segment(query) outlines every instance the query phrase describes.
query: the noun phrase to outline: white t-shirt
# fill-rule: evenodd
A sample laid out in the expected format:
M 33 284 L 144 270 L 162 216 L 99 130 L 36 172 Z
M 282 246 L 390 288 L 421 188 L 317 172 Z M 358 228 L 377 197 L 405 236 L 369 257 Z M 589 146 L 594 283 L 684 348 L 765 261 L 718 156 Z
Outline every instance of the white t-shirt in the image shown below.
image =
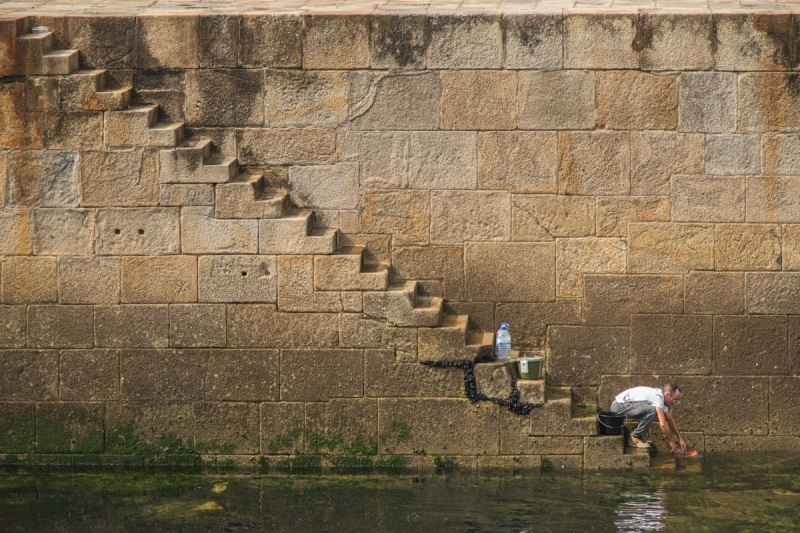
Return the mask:
M 615 401 L 620 404 L 634 402 L 647 402 L 655 407 L 660 408 L 666 413 L 669 409 L 665 404 L 663 391 L 659 388 L 654 388 L 639 386 L 624 391 L 615 397 Z

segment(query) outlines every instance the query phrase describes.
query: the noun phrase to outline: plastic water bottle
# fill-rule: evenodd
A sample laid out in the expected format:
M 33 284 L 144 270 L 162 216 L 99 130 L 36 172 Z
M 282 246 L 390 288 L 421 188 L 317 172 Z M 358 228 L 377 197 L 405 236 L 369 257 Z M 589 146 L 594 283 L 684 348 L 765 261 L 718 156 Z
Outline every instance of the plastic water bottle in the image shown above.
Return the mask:
M 505 323 L 502 323 L 496 335 L 495 355 L 497 359 L 506 360 L 510 359 L 511 345 L 511 338 L 508 330 L 509 324 Z

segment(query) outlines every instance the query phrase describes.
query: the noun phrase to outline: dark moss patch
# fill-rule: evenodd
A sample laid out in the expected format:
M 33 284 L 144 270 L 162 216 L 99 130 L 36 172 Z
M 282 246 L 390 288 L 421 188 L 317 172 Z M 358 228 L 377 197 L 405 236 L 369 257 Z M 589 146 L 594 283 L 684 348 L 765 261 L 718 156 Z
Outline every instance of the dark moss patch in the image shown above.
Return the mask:
M 35 451 L 35 437 L 34 406 L 21 404 L 3 404 L 0 408 L 0 453 L 9 453 L 20 454 L 31 453 Z

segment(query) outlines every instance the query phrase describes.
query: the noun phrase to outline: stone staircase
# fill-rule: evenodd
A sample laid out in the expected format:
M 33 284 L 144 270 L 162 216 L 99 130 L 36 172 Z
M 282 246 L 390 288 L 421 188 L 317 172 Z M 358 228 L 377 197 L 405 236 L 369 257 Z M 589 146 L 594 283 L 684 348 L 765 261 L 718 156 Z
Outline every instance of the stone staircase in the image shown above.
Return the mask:
M 77 50 L 53 50 L 54 32 L 32 33 L 32 23 L 28 17 L 20 17 L 0 20 L 0 76 L 55 75 L 65 75 L 70 74 L 79 69 L 79 54 Z

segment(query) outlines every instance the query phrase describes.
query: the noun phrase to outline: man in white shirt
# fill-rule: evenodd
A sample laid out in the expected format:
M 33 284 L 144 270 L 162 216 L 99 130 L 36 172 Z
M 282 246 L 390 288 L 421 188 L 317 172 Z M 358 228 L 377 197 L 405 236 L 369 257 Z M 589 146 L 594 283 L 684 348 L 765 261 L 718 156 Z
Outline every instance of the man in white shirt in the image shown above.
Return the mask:
M 637 427 L 633 430 L 627 443 L 628 446 L 639 448 L 649 448 L 650 444 L 645 439 L 646 433 L 656 417 L 673 453 L 678 449 L 685 451 L 686 445 L 674 418 L 669 411 L 669 407 L 676 403 L 682 394 L 677 384 L 666 384 L 661 389 L 641 386 L 629 389 L 617 395 L 611 405 L 610 411 L 627 417 L 640 420 Z M 670 429 L 678 439 L 678 447 L 673 441 Z

